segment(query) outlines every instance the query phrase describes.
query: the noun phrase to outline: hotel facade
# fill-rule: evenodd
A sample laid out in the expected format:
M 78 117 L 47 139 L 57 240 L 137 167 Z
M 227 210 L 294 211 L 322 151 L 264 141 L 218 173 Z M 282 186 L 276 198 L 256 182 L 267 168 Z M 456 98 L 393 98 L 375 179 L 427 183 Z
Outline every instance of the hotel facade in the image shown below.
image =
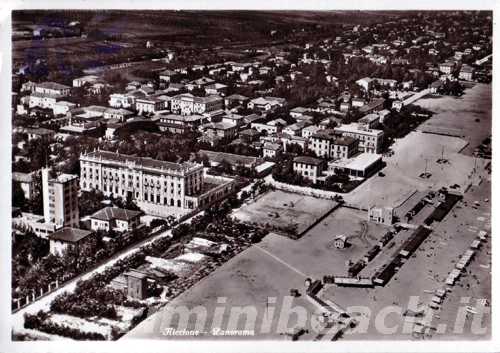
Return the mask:
M 222 198 L 234 190 L 234 179 L 209 176 L 204 175 L 203 165 L 187 162 L 181 164 L 140 157 L 131 156 L 105 151 L 95 151 L 90 153 L 80 155 L 81 176 L 80 181 L 80 188 L 85 191 L 100 190 L 107 196 L 127 198 L 134 200 L 141 209 L 148 214 L 165 217 L 169 215 L 182 216 L 200 208 L 206 207 L 213 202 Z

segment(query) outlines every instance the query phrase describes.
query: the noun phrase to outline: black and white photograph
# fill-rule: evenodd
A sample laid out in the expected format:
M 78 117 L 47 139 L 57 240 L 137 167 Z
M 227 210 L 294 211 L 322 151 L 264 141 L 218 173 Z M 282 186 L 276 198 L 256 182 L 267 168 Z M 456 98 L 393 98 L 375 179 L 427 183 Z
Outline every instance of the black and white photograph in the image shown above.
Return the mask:
M 261 342 L 273 344 L 272 350 L 320 345 L 330 352 L 350 343 L 365 351 L 372 342 L 388 346 L 430 344 L 455 344 L 455 353 L 466 347 L 493 347 L 494 319 L 492 244 L 492 146 L 493 82 L 494 8 L 469 8 L 419 9 L 376 9 L 290 8 L 284 2 L 271 9 L 200 8 L 164 7 L 140 9 L 142 4 L 131 2 L 135 8 L 107 8 L 105 2 L 47 8 L 30 2 L 31 8 L 11 8 L 2 26 L 9 43 L 3 45 L 2 89 L 2 161 L 6 170 L 2 206 L 4 283 L 2 304 L 7 307 L 1 326 L 12 346 L 42 347 L 52 353 L 52 343 L 68 353 L 88 342 L 100 342 L 102 348 L 134 341 L 137 353 L 146 342 L 160 344 L 155 352 L 175 352 L 175 344 L 209 353 L 218 351 L 203 344 L 241 345 L 250 351 Z

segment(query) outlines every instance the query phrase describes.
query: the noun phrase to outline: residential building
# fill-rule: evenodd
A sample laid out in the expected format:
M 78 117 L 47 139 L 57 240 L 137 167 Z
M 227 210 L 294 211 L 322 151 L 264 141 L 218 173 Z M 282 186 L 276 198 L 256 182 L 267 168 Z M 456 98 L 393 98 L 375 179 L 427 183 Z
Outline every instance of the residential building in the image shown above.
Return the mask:
M 365 99 L 361 98 L 353 98 L 351 101 L 352 106 L 356 108 L 362 107 L 362 106 L 366 104 L 366 103 Z
M 60 127 L 60 132 L 69 134 L 74 135 L 83 135 L 96 137 L 100 137 L 103 132 L 100 128 L 101 124 L 99 120 L 91 119 L 74 118 L 70 118 L 67 125 Z
M 27 128 L 23 131 L 28 135 L 28 141 L 33 141 L 31 140 L 39 139 L 48 142 L 54 139 L 55 133 L 53 130 L 42 128 Z
M 56 175 L 48 168 L 42 168 L 42 175 L 43 205 L 45 223 L 54 223 L 58 227 L 78 227 L 79 223 L 78 192 L 78 176 L 70 174 L 62 174 Z
M 325 129 L 318 132 L 311 136 L 309 140 L 308 148 L 315 152 L 316 156 L 337 159 L 348 159 L 358 152 L 358 140 L 352 137 L 347 136 L 343 137 L 333 130 L 329 129 Z
M 335 131 L 343 136 L 349 136 L 360 141 L 358 147 L 361 152 L 375 153 L 379 153 L 381 152 L 384 135 L 384 133 L 382 130 L 372 129 L 368 128 L 361 124 L 351 123 L 352 124 L 347 124 L 334 128 Z
M 225 96 L 227 92 L 227 87 L 229 86 L 219 83 L 214 83 L 212 84 L 211 84 L 204 86 L 205 93 L 208 95 L 216 95 Z
M 286 152 L 288 147 L 293 144 L 301 147 L 303 151 L 304 151 L 307 146 L 307 139 L 300 136 L 294 136 L 283 134 L 280 139 L 283 144 L 284 150 Z
M 197 129 L 201 124 L 205 122 L 206 118 L 201 115 L 187 115 L 165 114 L 160 114 L 155 117 L 157 120 L 157 124 L 161 132 L 162 131 L 168 131 L 175 134 L 182 134 Z
M 169 83 L 176 79 L 177 78 L 179 74 L 175 71 L 171 70 L 165 70 L 161 72 L 160 71 L 159 78 L 162 81 L 169 82 Z
M 251 128 L 258 131 L 260 133 L 266 132 L 267 134 L 271 134 L 281 132 L 281 126 L 279 125 L 271 125 L 268 123 L 251 123 Z
M 463 64 L 461 68 L 459 74 L 458 78 L 462 80 L 471 81 L 473 80 L 474 76 L 474 68 L 468 65 Z
M 325 161 L 322 159 L 306 156 L 299 156 L 294 158 L 293 163 L 293 170 L 300 175 L 306 179 L 316 183 L 321 175 L 325 167 Z
M 99 76 L 93 75 L 87 75 L 85 76 L 73 79 L 73 87 L 81 87 L 87 84 L 90 85 L 91 85 L 98 82 L 100 80 Z
M 48 235 L 54 232 L 57 228 L 54 223 L 48 223 L 44 222 L 44 216 L 39 215 L 31 213 L 22 212 L 20 217 L 12 217 L 12 224 L 23 227 L 30 230 L 37 236 L 46 239 Z
M 351 108 L 351 103 L 349 102 L 341 102 L 339 106 L 339 110 L 344 113 L 349 111 Z
M 366 127 L 371 129 L 376 127 L 381 124 L 380 123 L 380 115 L 376 113 L 369 113 L 358 120 L 358 124 L 361 124 Z
M 384 87 L 395 88 L 397 84 L 397 81 L 392 79 L 388 79 L 376 78 L 374 79 L 377 84 Z
M 135 104 L 135 101 L 136 97 L 130 94 L 126 93 L 115 93 L 110 95 L 109 104 L 111 107 L 118 108 L 133 108 Z
M 245 122 L 244 116 L 237 114 L 230 113 L 222 116 L 222 122 L 227 123 L 233 124 L 239 127 L 243 126 Z
M 46 95 L 60 97 L 60 98 L 68 96 L 70 93 L 71 87 L 53 82 L 43 82 L 41 83 L 35 83 L 33 88 L 34 92 Z
M 301 136 L 302 131 L 306 126 L 310 125 L 310 123 L 306 121 L 299 121 L 299 122 L 289 125 L 283 128 L 282 131 L 285 134 L 296 136 Z
M 155 113 L 166 109 L 166 102 L 165 100 L 158 97 L 146 97 L 144 98 L 140 98 L 136 99 L 135 103 L 135 107 L 139 114 L 144 113 Z
M 196 114 L 201 114 L 214 112 L 219 111 L 223 109 L 223 100 L 221 97 L 214 95 L 203 97 L 198 97 L 188 93 L 172 96 L 171 103 L 171 111 L 177 114 L 187 115 Z
M 226 109 L 233 108 L 231 107 L 238 106 L 246 106 L 249 100 L 251 100 L 247 97 L 242 95 L 234 94 L 231 95 L 224 98 L 224 102 Z
M 53 108 L 53 112 L 54 116 L 65 115 L 71 110 L 75 108 L 77 104 L 65 101 L 56 101 L 54 104 Z
M 374 83 L 374 81 L 372 78 L 366 77 L 356 81 L 356 85 L 357 84 L 362 87 L 365 91 L 370 91 Z
M 296 107 L 292 109 L 291 109 L 289 114 L 290 114 L 291 117 L 296 118 L 297 118 L 305 114 L 310 111 L 310 109 L 303 107 Z
M 323 129 L 323 127 L 322 126 L 312 125 L 310 126 L 305 127 L 302 129 L 301 136 L 304 138 L 309 138 L 316 133 Z
M 283 146 L 277 143 L 266 142 L 268 143 L 264 143 L 263 148 L 262 146 L 263 157 L 266 158 L 274 158 L 280 154 L 283 150 Z
M 47 93 L 34 92 L 29 96 L 29 100 L 28 104 L 29 108 L 34 108 L 36 107 L 44 109 L 48 109 L 53 110 L 58 100 L 62 98 L 61 96 Z
M 58 230 L 48 236 L 50 249 L 50 253 L 56 256 L 62 256 L 70 249 L 75 250 L 77 253 L 81 247 L 88 241 L 92 238 L 93 232 L 81 229 L 70 227 L 65 227 Z
M 403 102 L 400 100 L 396 100 L 392 102 L 392 109 L 396 109 L 394 110 L 400 111 L 403 107 Z
M 207 157 L 211 167 L 215 167 L 219 165 L 223 161 L 229 163 L 234 170 L 240 165 L 250 169 L 254 169 L 257 166 L 263 162 L 261 158 L 241 155 L 229 153 L 220 152 L 205 150 L 199 150 L 198 155 Z
M 286 105 L 286 101 L 284 98 L 274 97 L 260 97 L 250 100 L 250 101 L 247 106 L 249 109 L 253 109 L 259 111 L 263 111 L 267 112 L 277 109 L 275 108 L 283 107 Z
M 238 135 L 241 140 L 246 143 L 250 143 L 255 141 L 258 140 L 258 139 L 260 135 L 259 131 L 258 131 L 254 129 L 246 129 L 241 131 L 240 131 Z
M 190 91 L 194 90 L 195 89 L 201 89 L 209 85 L 211 85 L 215 83 L 216 82 L 212 79 L 207 77 L 203 77 L 198 79 L 197 79 L 190 82 L 186 84 L 186 88 Z
M 104 110 L 103 115 L 104 119 L 109 120 L 114 119 L 118 121 L 123 122 L 132 117 L 134 114 L 133 112 L 126 109 L 121 108 L 117 109 L 113 108 L 106 108 L 108 109 Z
M 223 142 L 228 142 L 236 137 L 237 129 L 237 125 L 232 123 L 224 122 L 212 122 L 202 125 L 202 129 L 204 132 L 203 140 L 207 141 L 213 145 Z
M 374 112 L 380 111 L 380 110 L 384 109 L 384 105 L 385 99 L 381 98 L 375 98 L 371 100 L 366 104 L 359 108 L 359 112 L 364 114 L 368 114 Z
M 454 71 L 455 67 L 455 63 L 453 62 L 447 62 L 439 64 L 439 71 L 445 74 L 450 74 Z
M 106 207 L 90 215 L 91 229 L 94 231 L 102 230 L 107 232 L 111 231 L 122 232 L 130 231 L 136 228 L 140 225 L 140 217 L 143 212 L 113 207 Z

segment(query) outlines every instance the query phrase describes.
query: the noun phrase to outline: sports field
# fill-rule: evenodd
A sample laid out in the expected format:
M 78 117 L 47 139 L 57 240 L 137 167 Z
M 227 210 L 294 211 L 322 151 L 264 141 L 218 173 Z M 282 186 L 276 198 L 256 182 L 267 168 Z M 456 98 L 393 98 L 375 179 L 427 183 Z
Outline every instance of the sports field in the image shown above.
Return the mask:
M 261 196 L 255 201 L 240 208 L 234 215 L 238 219 L 245 222 L 255 223 L 264 226 L 267 224 L 272 227 L 283 228 L 297 226 L 297 234 L 301 234 L 305 230 L 311 226 L 316 220 L 324 215 L 337 205 L 335 201 L 311 197 L 277 190 L 269 192 Z

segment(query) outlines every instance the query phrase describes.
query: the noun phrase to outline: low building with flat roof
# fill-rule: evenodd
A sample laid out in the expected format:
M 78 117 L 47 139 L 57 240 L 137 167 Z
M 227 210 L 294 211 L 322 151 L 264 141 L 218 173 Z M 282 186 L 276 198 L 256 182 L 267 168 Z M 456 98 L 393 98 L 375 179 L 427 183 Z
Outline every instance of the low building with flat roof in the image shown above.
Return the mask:
M 381 155 L 372 153 L 361 153 L 349 159 L 331 161 L 328 164 L 328 175 L 334 175 L 336 170 L 340 169 L 347 173 L 351 176 L 361 178 L 366 178 L 376 172 L 381 167 L 382 163 L 382 159 Z

